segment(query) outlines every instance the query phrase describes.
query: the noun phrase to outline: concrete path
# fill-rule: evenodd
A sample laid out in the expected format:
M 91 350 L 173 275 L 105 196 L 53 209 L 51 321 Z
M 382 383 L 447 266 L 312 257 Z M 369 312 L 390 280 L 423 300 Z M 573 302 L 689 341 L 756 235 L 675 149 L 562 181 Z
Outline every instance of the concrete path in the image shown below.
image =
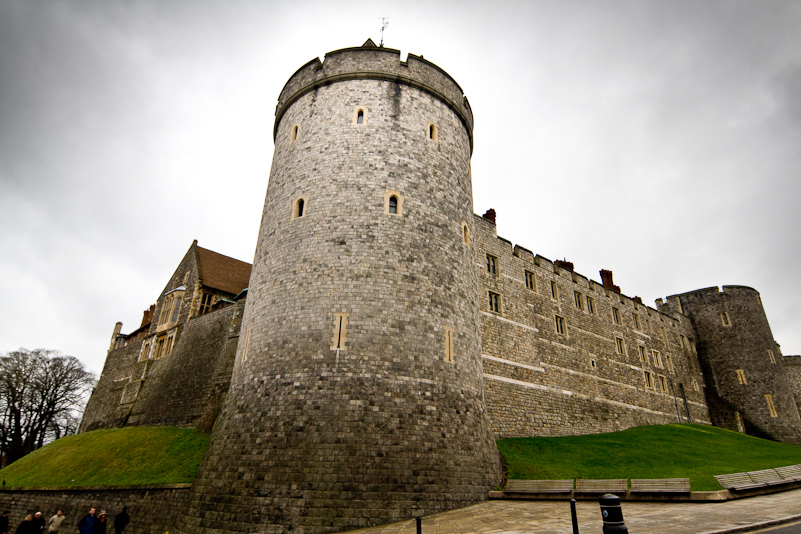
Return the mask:
M 801 518 L 801 489 L 774 494 L 718 503 L 664 503 L 622 502 L 625 523 L 632 534 L 684 534 L 744 532 L 743 527 L 760 523 L 792 517 Z M 422 523 L 422 534 L 572 534 L 569 501 L 520 501 L 498 500 L 484 503 L 457 510 L 424 517 Z M 581 534 L 600 534 L 603 529 L 598 501 L 577 501 L 577 514 Z M 414 520 L 352 531 L 359 534 L 416 534 L 416 525 Z

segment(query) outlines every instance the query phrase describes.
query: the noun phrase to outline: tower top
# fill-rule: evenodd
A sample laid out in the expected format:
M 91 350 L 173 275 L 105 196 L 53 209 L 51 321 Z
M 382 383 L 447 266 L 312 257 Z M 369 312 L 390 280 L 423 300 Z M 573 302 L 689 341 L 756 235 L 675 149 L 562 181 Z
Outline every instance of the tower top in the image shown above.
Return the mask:
M 304 65 L 291 76 L 280 93 L 276 109 L 276 117 L 274 125 L 274 139 L 281 119 L 289 106 L 304 95 L 321 87 L 334 83 L 347 80 L 380 80 L 398 83 L 413 87 L 437 98 L 451 109 L 459 118 L 467 131 L 471 153 L 473 146 L 473 115 L 468 101 L 461 88 L 451 76 L 438 66 L 422 57 L 409 53 L 406 61 L 400 61 L 400 50 L 376 46 L 369 38 L 362 46 L 340 49 L 326 53 L 323 63 L 317 57 Z

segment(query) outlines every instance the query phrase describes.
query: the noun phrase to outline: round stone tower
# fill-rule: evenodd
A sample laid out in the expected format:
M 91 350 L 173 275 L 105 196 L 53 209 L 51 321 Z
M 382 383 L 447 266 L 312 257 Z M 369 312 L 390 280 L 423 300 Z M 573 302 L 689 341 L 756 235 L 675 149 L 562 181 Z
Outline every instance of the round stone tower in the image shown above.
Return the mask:
M 215 427 L 209 449 L 194 484 L 190 507 L 180 523 L 186 532 L 274 532 L 319 533 L 384 523 L 481 502 L 500 477 L 499 460 L 483 399 L 477 283 L 470 237 L 473 216 L 470 168 L 473 123 L 471 109 L 458 84 L 438 66 L 412 54 L 402 63 L 399 52 L 366 42 L 364 46 L 333 51 L 304 65 L 291 77 L 279 96 L 274 131 L 275 151 L 230 390 Z
M 705 372 L 710 416 L 714 425 L 788 443 L 801 444 L 801 421 L 779 348 L 774 339 L 758 292 L 750 287 L 738 286 L 723 286 L 722 291 L 715 287 L 698 290 L 673 297 L 679 299 L 682 311 L 691 319 L 696 329 L 698 355 Z

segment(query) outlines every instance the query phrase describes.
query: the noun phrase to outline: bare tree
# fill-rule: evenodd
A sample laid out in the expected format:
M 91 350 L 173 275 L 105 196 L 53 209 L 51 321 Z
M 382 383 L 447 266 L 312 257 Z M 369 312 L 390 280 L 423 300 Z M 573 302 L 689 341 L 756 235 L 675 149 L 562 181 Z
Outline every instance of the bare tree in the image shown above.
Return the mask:
M 64 355 L 57 351 L 38 349 L 31 351 L 22 348 L 0 356 L 0 451 L 9 464 L 52 440 L 74 432 L 77 427 L 78 414 L 83 408 L 87 394 L 95 384 L 95 378 L 76 357 Z

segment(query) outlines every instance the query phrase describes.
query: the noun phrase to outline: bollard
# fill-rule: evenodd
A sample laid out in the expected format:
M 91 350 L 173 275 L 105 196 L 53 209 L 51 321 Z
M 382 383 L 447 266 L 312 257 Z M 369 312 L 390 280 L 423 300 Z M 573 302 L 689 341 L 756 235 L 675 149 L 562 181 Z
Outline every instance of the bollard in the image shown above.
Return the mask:
M 417 534 L 421 534 L 422 530 L 421 525 L 422 521 L 422 517 L 418 516 L 417 515 L 416 520 Z
M 580 534 L 577 520 L 576 505 L 576 499 L 571 499 L 570 502 L 571 510 L 572 530 L 573 534 Z
M 605 494 L 599 500 L 603 522 L 603 533 L 617 533 L 628 534 L 628 530 L 624 522 L 620 500 L 616 495 L 610 494 Z

